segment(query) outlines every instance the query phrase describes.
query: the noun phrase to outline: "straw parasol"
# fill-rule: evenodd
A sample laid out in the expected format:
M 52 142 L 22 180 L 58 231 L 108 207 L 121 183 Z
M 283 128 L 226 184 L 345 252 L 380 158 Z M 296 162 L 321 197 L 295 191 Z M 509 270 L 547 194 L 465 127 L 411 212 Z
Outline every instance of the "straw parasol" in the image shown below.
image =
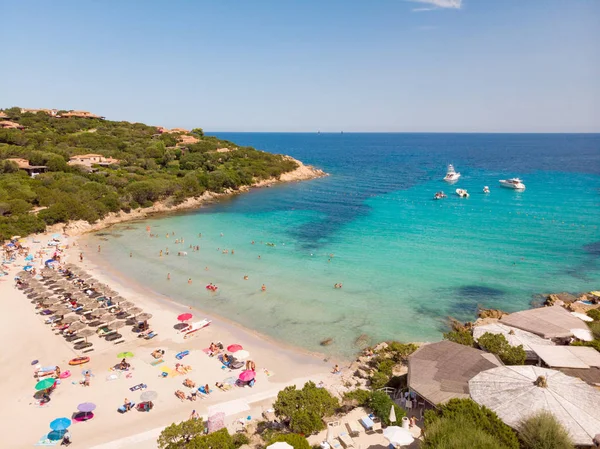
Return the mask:
M 111 313 L 103 313 L 99 318 L 99 320 L 104 322 L 109 323 L 115 320 L 116 320 L 116 316 Z
M 111 301 L 116 304 L 120 304 L 126 302 L 127 300 L 121 296 L 117 296 L 113 298 L 112 299 Z
M 126 311 L 132 315 L 136 315 L 142 313 L 143 310 L 139 307 L 133 307 L 129 309 Z
M 146 321 L 152 318 L 153 315 L 150 313 L 141 313 L 135 317 L 139 321 Z
M 87 327 L 88 326 L 84 323 L 80 321 L 76 321 L 71 324 L 69 328 L 71 330 L 78 331 L 83 329 Z
M 79 317 L 75 315 L 71 315 L 66 317 L 65 317 L 60 321 L 64 324 L 69 324 L 77 322 L 79 319 Z M 81 324 L 83 324 L 82 322 Z
M 117 320 L 118 321 L 114 321 L 108 324 L 108 328 L 112 330 L 117 330 L 125 326 L 127 324 L 123 321 Z
M 476 402 L 493 410 L 505 423 L 517 429 L 523 420 L 541 411 L 547 411 L 553 414 L 562 425 L 569 431 L 575 445 L 591 445 L 594 437 L 600 427 L 600 392 L 578 378 L 568 376 L 558 371 L 539 367 L 526 365 L 527 366 L 502 366 L 479 373 L 468 382 L 471 396 Z
M 121 303 L 120 302 L 119 306 L 121 309 L 126 310 L 130 308 L 136 307 L 135 306 L 135 304 L 129 301 L 125 301 Z
M 93 335 L 95 335 L 96 332 L 92 329 L 87 328 L 89 329 L 84 329 L 78 332 L 77 333 L 78 336 L 86 338 L 85 339 L 87 343 L 87 338 Z

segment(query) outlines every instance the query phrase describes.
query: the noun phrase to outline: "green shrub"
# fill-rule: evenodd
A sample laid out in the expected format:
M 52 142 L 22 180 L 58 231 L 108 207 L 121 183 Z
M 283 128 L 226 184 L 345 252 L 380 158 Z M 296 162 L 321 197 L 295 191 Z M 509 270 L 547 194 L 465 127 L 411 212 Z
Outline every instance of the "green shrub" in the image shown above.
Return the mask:
M 289 386 L 278 393 L 277 399 L 273 406 L 276 415 L 281 419 L 288 422 L 293 431 L 308 435 L 323 429 L 324 425 L 322 421 L 323 418 L 333 415 L 339 406 L 339 402 L 337 398 L 333 397 L 325 388 L 317 388 L 313 382 L 307 382 L 300 391 L 294 386 Z
M 570 437 L 568 432 L 551 413 L 543 411 L 523 421 L 519 427 L 519 435 L 522 449 L 573 449 L 574 445 Z
M 344 399 L 349 400 L 356 400 L 359 406 L 367 406 L 371 398 L 371 392 L 367 390 L 358 389 L 344 393 Z
M 397 418 L 396 423 L 399 423 L 406 414 L 403 409 L 398 406 L 394 402 L 385 392 L 379 391 L 373 391 L 371 397 L 368 403 L 369 408 L 373 411 L 374 415 L 378 417 L 384 424 L 389 425 L 391 424 L 389 417 L 392 406 L 394 406 Z
M 464 417 L 458 416 L 451 418 L 442 418 L 434 421 L 426 427 L 423 442 L 421 446 L 422 449 L 463 449 L 467 448 L 480 449 L 507 449 L 508 446 L 503 445 L 500 441 L 489 434 Z
M 250 438 L 249 440 L 248 436 L 243 433 L 237 433 L 233 435 L 232 434 L 232 439 L 233 445 L 236 449 L 245 444 L 249 444 L 250 442 Z
M 370 387 L 374 390 L 376 390 L 382 388 L 386 386 L 390 379 L 390 376 L 382 372 L 376 371 L 369 378 Z
M 161 449 L 168 449 L 185 448 L 188 443 L 197 436 L 203 435 L 205 425 L 202 419 L 198 419 L 196 420 L 189 420 L 178 423 L 179 424 L 174 423 L 164 429 L 161 433 L 157 441 L 158 447 Z
M 600 309 L 592 309 L 587 311 L 587 315 L 595 321 L 600 321 Z
M 502 422 L 494 412 L 484 407 L 479 405 L 470 399 L 452 399 L 435 410 L 426 410 L 424 419 L 426 432 L 435 422 L 443 418 L 450 420 L 465 420 L 470 423 L 473 427 L 481 430 L 490 435 L 501 444 L 501 447 L 511 449 L 519 449 L 519 443 L 515 432 L 508 426 Z
M 311 449 L 311 448 L 306 438 L 300 435 L 291 433 L 292 434 L 281 434 L 271 440 L 267 445 L 268 446 L 277 442 L 284 442 L 289 444 L 295 449 Z
M 478 338 L 478 345 L 483 349 L 498 356 L 505 365 L 520 365 L 524 364 L 526 357 L 525 351 L 521 345 L 515 347 L 510 345 L 504 335 L 500 334 L 494 334 L 487 332 Z
M 581 341 L 577 341 L 570 344 L 573 346 L 585 346 L 592 347 L 598 351 L 600 352 L 600 342 L 599 338 L 589 342 Z
M 443 339 L 466 346 L 473 347 L 475 343 L 474 339 L 470 331 L 451 331 L 443 334 Z
M 589 322 L 587 324 L 595 339 L 600 339 L 600 322 Z
M 418 346 L 413 343 L 404 344 L 404 343 L 393 341 L 389 342 L 387 348 L 383 349 L 382 352 L 389 355 L 392 360 L 396 363 L 404 363 L 408 360 L 408 356 L 417 350 Z

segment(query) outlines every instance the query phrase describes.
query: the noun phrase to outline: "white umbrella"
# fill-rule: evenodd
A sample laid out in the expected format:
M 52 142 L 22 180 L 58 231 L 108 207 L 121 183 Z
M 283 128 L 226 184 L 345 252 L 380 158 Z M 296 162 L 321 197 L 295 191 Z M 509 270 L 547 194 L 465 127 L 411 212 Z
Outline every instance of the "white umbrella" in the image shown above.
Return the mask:
M 542 411 L 547 411 L 553 414 L 562 425 L 569 431 L 575 445 L 591 445 L 594 436 L 600 428 L 600 392 L 578 378 L 568 376 L 558 371 L 534 366 L 527 365 L 523 366 L 503 366 L 484 371 L 473 377 L 469 382 L 470 395 L 474 401 L 491 409 L 508 425 L 517 429 L 522 421 Z
M 394 405 L 392 405 L 390 411 L 389 419 L 391 423 L 395 423 L 397 419 L 396 416 L 395 409 Z
M 578 312 L 571 312 L 572 315 L 586 322 L 592 322 L 593 320 L 593 319 L 585 314 Z
M 239 360 L 243 360 L 247 359 L 250 355 L 250 354 L 248 351 L 244 350 L 239 350 L 241 351 L 236 351 L 232 356 Z
M 291 445 L 285 442 L 277 442 L 267 447 L 267 449 L 295 449 Z
M 594 339 L 592 334 L 590 330 L 586 329 L 585 329 L 578 328 L 574 329 L 569 330 L 572 332 L 573 336 L 580 340 L 585 341 L 593 341 Z
M 383 434 L 386 439 L 393 445 L 398 445 L 400 446 L 405 445 L 409 445 L 415 440 L 411 434 L 408 430 L 401 427 L 395 426 L 389 426 L 384 430 Z

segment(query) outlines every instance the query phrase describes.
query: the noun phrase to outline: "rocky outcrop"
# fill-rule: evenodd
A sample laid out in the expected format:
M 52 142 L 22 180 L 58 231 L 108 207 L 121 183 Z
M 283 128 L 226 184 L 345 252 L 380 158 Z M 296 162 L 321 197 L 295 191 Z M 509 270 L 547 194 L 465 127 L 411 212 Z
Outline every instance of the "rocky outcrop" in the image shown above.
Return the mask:
M 503 316 L 509 314 L 506 312 L 502 311 L 498 309 L 491 309 L 479 308 L 478 313 L 478 318 L 484 319 L 488 318 L 499 319 Z

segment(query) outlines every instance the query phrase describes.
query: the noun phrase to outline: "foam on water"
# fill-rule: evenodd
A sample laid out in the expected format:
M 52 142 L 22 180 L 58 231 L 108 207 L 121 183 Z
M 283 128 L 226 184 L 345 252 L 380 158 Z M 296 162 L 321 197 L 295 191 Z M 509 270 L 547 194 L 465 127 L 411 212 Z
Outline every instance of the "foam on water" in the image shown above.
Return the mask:
M 291 343 L 318 350 L 321 339 L 335 338 L 328 351 L 347 355 L 356 350 L 354 341 L 364 333 L 374 341 L 391 338 L 416 341 L 439 339 L 447 315 L 463 319 L 473 319 L 478 304 L 512 311 L 527 307 L 535 293 L 559 291 L 581 291 L 600 288 L 599 241 L 599 136 L 409 135 L 349 135 L 247 134 L 222 137 L 268 150 L 287 153 L 332 172 L 332 177 L 302 183 L 257 190 L 192 213 L 121 225 L 111 229 L 109 236 L 92 236 L 89 245 L 103 244 L 103 254 L 115 267 L 176 300 L 211 311 Z M 519 193 L 498 187 L 497 179 L 518 175 L 523 178 L 528 190 Z M 440 181 L 450 160 L 464 176 L 452 187 Z M 457 187 L 468 189 L 472 197 L 462 200 L 453 194 Z M 433 193 L 445 189 L 448 199 L 433 202 Z M 219 285 L 218 293 L 209 293 L 204 286 L 210 282 Z M 149 238 L 145 231 L 147 224 L 160 238 Z M 493 190 L 488 196 L 481 193 L 484 184 Z M 201 245 L 200 252 L 193 252 L 188 246 Z M 343 289 L 333 289 L 335 282 L 343 282 Z M 185 244 L 174 244 L 175 239 L 184 237 Z M 177 257 L 177 251 L 187 251 L 187 257 Z M 168 246 L 169 254 L 158 257 Z

